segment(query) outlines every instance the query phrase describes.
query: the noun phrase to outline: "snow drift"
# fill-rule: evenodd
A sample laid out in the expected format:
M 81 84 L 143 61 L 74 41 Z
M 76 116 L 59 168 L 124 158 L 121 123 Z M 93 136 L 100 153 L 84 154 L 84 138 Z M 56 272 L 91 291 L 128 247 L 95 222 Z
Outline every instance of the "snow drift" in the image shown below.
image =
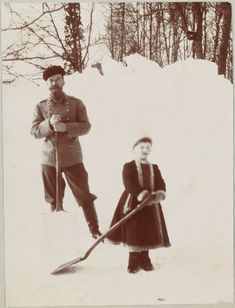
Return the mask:
M 91 190 L 99 196 L 96 204 L 102 230 L 107 229 L 118 199 L 123 187 L 121 176 L 123 162 L 132 159 L 132 137 L 139 128 L 147 131 L 153 138 L 153 151 L 150 159 L 159 165 L 167 185 L 167 198 L 164 202 L 163 207 L 172 247 L 168 250 L 154 251 L 162 266 L 160 270 L 147 276 L 143 272 L 131 278 L 125 272 L 126 252 L 120 247 L 111 247 L 107 244 L 104 248 L 97 249 L 96 262 L 89 261 L 80 277 L 60 278 L 56 281 L 57 292 L 53 291 L 53 283 L 47 272 L 41 272 L 35 268 L 32 255 L 44 257 L 39 243 L 46 226 L 41 223 L 42 211 L 47 212 L 47 208 L 44 204 L 42 188 L 40 181 L 40 142 L 29 135 L 33 106 L 48 95 L 45 83 L 38 87 L 28 83 L 23 83 L 13 87 L 5 86 L 3 90 L 4 103 L 3 108 L 4 136 L 5 200 L 7 280 L 11 288 L 8 292 L 9 305 L 19 304 L 26 305 L 49 305 L 140 304 L 157 304 L 156 291 L 164 295 L 165 303 L 205 303 L 228 302 L 232 300 L 232 139 L 233 114 L 232 103 L 233 96 L 232 83 L 217 74 L 217 66 L 209 61 L 188 59 L 163 68 L 139 55 L 125 57 L 126 66 L 107 57 L 103 58 L 104 77 L 95 68 L 88 68 L 81 74 L 76 73 L 65 78 L 65 93 L 82 99 L 86 105 L 92 128 L 89 134 L 81 138 L 85 160 L 85 164 L 88 171 Z M 131 290 L 152 283 L 158 288 L 148 289 L 145 298 L 133 297 L 129 298 L 127 290 L 122 288 L 123 298 L 115 296 L 111 283 L 114 273 L 120 289 L 121 281 L 125 278 Z M 70 193 L 67 189 L 65 201 L 67 210 L 79 216 L 79 247 L 87 247 L 89 235 L 81 213 Z M 74 244 L 77 240 L 75 233 L 60 229 L 60 234 L 71 241 L 71 257 L 76 257 L 77 249 Z M 107 282 L 106 293 L 101 289 L 91 291 L 88 285 L 95 285 L 104 274 Z M 26 299 L 15 290 L 20 285 L 29 287 Z M 81 276 L 83 281 L 80 296 L 74 291 Z M 19 240 L 24 240 L 25 251 L 19 252 Z M 43 285 L 46 289 L 42 296 L 35 291 Z M 68 246 L 67 252 L 62 250 L 59 258 L 68 257 Z M 172 276 L 181 277 L 180 281 L 172 280 Z M 25 256 L 27 262 L 20 266 L 19 265 Z M 20 256 L 17 261 L 13 257 L 17 252 Z M 21 273 L 16 281 L 14 277 L 17 272 Z M 32 279 L 32 275 L 39 275 L 36 281 Z M 69 284 L 65 288 L 65 280 Z M 184 289 L 182 293 L 179 286 Z

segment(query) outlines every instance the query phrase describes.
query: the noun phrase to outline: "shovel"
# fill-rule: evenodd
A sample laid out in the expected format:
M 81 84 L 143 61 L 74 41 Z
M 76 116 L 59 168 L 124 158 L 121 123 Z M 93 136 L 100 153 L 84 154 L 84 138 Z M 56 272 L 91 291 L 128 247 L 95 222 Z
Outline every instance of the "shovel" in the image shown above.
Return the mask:
M 59 141 L 58 132 L 55 132 L 55 158 L 56 176 L 56 207 L 55 211 L 63 211 L 61 196 L 61 171 L 59 158 L 59 154 L 58 145 Z
M 149 202 L 155 198 L 155 195 L 150 195 L 143 201 L 133 210 L 125 216 L 115 224 L 105 233 L 97 239 L 91 247 L 87 250 L 83 256 L 74 259 L 68 262 L 61 265 L 50 274 L 56 274 L 65 272 L 69 267 L 78 263 L 86 259 L 87 259 L 90 254 L 99 243 L 103 242 L 104 239 L 115 230 L 118 228 L 125 222 L 129 219 L 146 206 Z

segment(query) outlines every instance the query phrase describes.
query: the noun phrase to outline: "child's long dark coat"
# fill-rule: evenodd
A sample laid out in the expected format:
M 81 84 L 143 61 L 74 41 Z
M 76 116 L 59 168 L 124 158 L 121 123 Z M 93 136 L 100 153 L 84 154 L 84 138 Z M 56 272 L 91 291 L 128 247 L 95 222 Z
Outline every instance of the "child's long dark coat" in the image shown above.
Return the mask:
M 148 249 L 160 247 L 168 247 L 170 244 L 161 205 L 153 205 L 151 206 L 147 206 L 116 230 L 108 236 L 108 239 L 117 244 L 122 243 L 136 249 Z M 140 203 L 137 199 L 138 195 L 145 189 L 139 185 L 137 167 L 135 161 L 132 161 L 125 164 L 123 170 L 123 180 L 125 189 L 119 201 L 112 220 L 111 225 L 113 225 L 127 214 L 131 210 L 135 208 Z M 154 191 L 162 190 L 165 191 L 165 183 L 162 177 L 158 166 L 154 164 L 153 166 L 154 174 Z M 126 207 L 130 209 L 128 212 L 124 212 Z

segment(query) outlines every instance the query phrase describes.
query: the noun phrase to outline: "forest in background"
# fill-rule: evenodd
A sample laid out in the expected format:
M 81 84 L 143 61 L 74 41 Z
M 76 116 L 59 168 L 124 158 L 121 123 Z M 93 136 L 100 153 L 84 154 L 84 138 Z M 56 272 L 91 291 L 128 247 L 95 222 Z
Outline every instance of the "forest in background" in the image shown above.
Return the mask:
M 33 80 L 38 78 L 42 70 L 52 63 L 59 63 L 63 65 L 68 74 L 73 73 L 77 71 L 81 73 L 88 65 L 98 68 L 102 75 L 102 62 L 89 63 L 92 47 L 103 45 L 108 49 L 112 58 L 125 64 L 124 57 L 132 54 L 137 53 L 157 63 L 162 67 L 187 58 L 203 59 L 214 62 L 218 65 L 218 74 L 223 75 L 233 83 L 232 25 L 232 12 L 231 3 L 227 2 L 109 2 L 85 4 L 81 3 L 46 3 L 28 4 L 32 13 L 20 12 L 19 7 L 9 3 L 2 4 L 8 16 L 8 20 L 2 27 L 3 48 L 2 57 L 3 83 L 11 83 L 21 77 Z M 32 68 L 22 73 L 19 68 L 25 63 Z M 3 38 L 13 34 L 14 39 L 8 42 Z M 99 19 L 100 27 L 93 21 Z

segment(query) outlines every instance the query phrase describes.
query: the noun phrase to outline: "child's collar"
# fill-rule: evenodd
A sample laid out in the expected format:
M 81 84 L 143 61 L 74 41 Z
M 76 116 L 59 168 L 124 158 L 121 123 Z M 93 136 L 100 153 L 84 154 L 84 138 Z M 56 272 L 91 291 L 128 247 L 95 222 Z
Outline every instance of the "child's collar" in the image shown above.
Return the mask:
M 140 163 L 145 164 L 150 164 L 149 160 L 148 159 L 144 160 L 143 160 L 136 158 L 135 161 L 137 164 L 142 164 Z

